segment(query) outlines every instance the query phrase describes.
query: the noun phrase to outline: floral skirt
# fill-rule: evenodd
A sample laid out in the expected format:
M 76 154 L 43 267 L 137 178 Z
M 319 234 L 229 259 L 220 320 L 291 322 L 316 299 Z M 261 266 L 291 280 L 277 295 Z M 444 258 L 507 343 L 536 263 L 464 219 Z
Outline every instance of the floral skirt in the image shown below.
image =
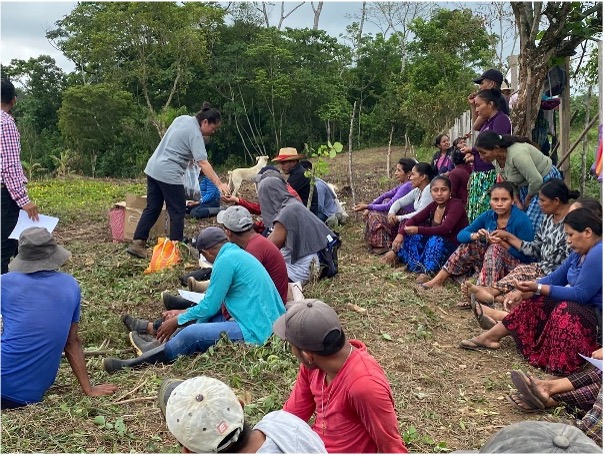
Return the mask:
M 447 259 L 456 249 L 456 245 L 442 237 L 435 235 L 431 236 L 417 234 L 413 235 L 406 235 L 402 246 L 397 254 L 403 265 L 408 267 L 411 272 L 420 273 L 433 274 L 439 271 Z
M 519 260 L 513 256 L 505 249 L 499 245 L 491 244 L 489 245 L 484 242 L 478 241 L 460 244 L 444 264 L 443 269 L 447 271 L 455 280 L 461 281 L 478 273 L 477 285 L 484 286 L 488 286 L 494 284 L 504 277 L 517 266 L 521 263 Z
M 569 301 L 557 301 L 548 297 L 540 296 L 522 302 L 505 317 L 502 322 L 514 340 L 519 350 L 532 366 L 538 367 L 550 373 L 566 375 L 577 372 L 586 361 L 578 354 L 589 355 L 598 348 L 597 337 L 599 323 L 594 309 L 589 305 L 583 305 Z
M 471 222 L 475 220 L 480 214 L 490 209 L 490 189 L 496 181 L 496 172 L 494 169 L 482 172 L 480 171 L 475 171 L 471 173 L 468 183 L 468 192 L 467 211 L 468 221 Z
M 396 237 L 399 224 L 392 225 L 388 221 L 386 212 L 370 211 L 366 217 L 367 218 L 366 225 L 364 232 L 364 240 L 373 248 L 390 248 L 395 237 Z
M 532 199 L 526 210 L 526 214 L 531 220 L 534 231 L 538 231 L 544 215 L 539 205 L 539 199 L 537 193 Z M 543 184 L 553 179 L 562 179 L 561 175 L 557 168 L 553 165 L 550 171 L 543 179 Z M 528 193 L 528 185 L 523 187 L 519 187 L 519 198 L 523 203 Z

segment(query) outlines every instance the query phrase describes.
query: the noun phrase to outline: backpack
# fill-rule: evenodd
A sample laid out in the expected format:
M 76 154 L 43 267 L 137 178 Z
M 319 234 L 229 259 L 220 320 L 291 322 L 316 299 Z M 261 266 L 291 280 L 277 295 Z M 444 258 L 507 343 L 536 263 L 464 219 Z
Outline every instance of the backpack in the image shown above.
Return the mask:
M 319 259 L 320 269 L 320 279 L 334 277 L 338 272 L 338 250 L 342 243 L 338 233 L 334 232 L 335 238 L 330 235 L 327 236 L 327 246 L 317 253 Z
M 545 83 L 544 84 L 544 90 L 545 94 L 549 97 L 553 97 L 562 94 L 563 91 L 567 84 L 567 74 L 561 66 L 555 66 L 548 71 Z

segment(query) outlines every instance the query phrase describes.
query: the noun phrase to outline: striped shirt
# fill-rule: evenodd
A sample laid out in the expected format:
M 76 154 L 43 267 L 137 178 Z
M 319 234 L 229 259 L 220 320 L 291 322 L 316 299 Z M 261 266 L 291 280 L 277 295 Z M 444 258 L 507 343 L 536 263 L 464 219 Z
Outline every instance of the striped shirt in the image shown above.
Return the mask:
M 27 180 L 24 174 L 20 159 L 21 144 L 19 132 L 12 116 L 3 110 L 0 110 L 1 116 L 1 145 L 0 154 L 1 182 L 7 189 L 12 199 L 21 207 L 23 207 L 30 202 L 25 186 Z

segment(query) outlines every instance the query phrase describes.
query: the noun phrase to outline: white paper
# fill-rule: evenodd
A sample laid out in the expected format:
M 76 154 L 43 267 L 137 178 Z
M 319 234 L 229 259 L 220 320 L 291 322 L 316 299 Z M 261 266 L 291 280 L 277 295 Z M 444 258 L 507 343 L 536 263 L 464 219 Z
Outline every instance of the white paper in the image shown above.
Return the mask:
M 584 359 L 592 364 L 600 370 L 603 371 L 603 360 L 601 360 L 585 356 L 581 354 L 580 355 Z
M 51 234 L 58 223 L 59 218 L 41 214 L 39 214 L 39 221 L 34 221 L 29 218 L 26 211 L 20 209 L 19 217 L 16 225 L 14 229 L 9 236 L 10 239 L 14 239 L 18 240 L 22 232 L 26 229 L 33 227 L 42 227 L 47 229 Z
M 178 291 L 181 297 L 188 300 L 193 302 L 198 303 L 205 297 L 204 293 L 193 292 L 179 289 Z

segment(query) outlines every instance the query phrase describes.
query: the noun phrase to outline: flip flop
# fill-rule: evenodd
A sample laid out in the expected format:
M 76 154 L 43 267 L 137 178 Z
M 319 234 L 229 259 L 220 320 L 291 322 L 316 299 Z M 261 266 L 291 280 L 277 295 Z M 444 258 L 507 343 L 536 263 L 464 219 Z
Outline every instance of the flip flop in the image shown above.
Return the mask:
M 466 301 L 461 301 L 456 304 L 456 306 L 457 308 L 463 310 L 467 310 L 471 308 L 471 306 L 470 302 Z
M 533 377 L 528 377 L 529 383 L 529 390 L 530 388 L 532 394 L 545 406 L 545 409 L 549 409 L 546 405 L 550 400 L 551 402 L 551 398 L 545 399 L 538 389 L 538 388 L 535 383 Z
M 518 409 L 526 413 L 533 413 L 540 412 L 542 409 L 537 408 L 534 406 L 527 400 L 518 394 L 514 394 L 506 396 L 506 400 L 512 405 Z
M 470 338 L 472 339 L 467 339 L 460 342 L 459 347 L 463 349 L 476 351 L 487 350 L 496 350 L 500 348 L 500 346 L 492 348 L 493 347 L 488 347 L 474 340 L 474 338 Z
M 522 371 L 518 370 L 512 370 L 511 373 L 511 381 L 515 386 L 526 402 L 530 403 L 537 408 L 544 410 L 545 406 L 541 399 L 540 399 L 533 393 L 530 385 L 531 381 Z
M 471 309 L 480 327 L 485 330 L 488 330 L 495 326 L 497 323 L 494 319 L 484 314 L 483 310 L 482 305 L 477 302 L 475 294 L 471 292 L 470 299 L 470 303 Z

